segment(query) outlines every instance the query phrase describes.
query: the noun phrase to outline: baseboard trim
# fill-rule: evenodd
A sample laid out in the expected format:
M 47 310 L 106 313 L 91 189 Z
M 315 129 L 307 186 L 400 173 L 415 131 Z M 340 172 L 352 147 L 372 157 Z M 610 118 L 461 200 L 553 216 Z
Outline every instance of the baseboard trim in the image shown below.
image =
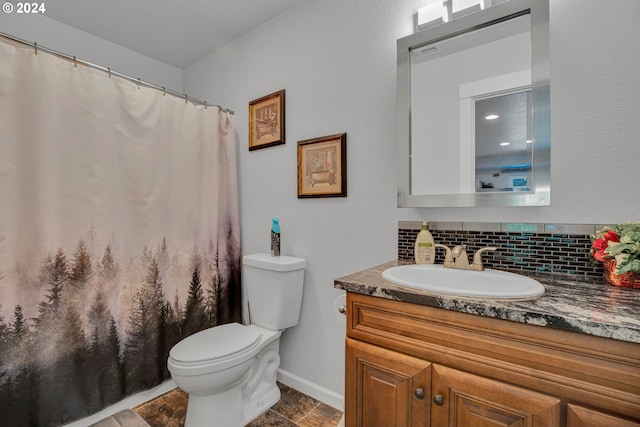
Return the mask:
M 177 387 L 175 383 L 172 379 L 169 379 L 154 388 L 137 393 L 126 398 L 92 415 L 64 425 L 61 427 L 85 427 L 126 409 L 130 409 L 136 406 L 158 397 L 172 390 Z
M 320 401 L 330 406 L 339 410 L 344 411 L 344 396 L 331 390 L 305 379 L 283 369 L 278 369 L 278 381 Z

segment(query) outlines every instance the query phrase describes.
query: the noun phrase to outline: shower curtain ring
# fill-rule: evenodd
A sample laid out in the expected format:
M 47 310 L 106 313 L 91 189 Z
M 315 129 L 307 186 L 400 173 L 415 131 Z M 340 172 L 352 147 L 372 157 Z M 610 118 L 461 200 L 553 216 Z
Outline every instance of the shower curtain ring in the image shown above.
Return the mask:
M 209 108 L 208 107 L 207 102 L 205 99 L 204 104 L 205 109 Z
M 108 69 L 108 77 L 111 78 L 111 71 L 110 67 L 106 68 Z
M 77 67 L 77 61 L 76 56 L 73 56 L 74 67 L 78 68 Z
M 141 81 L 141 79 L 139 78 L 137 78 L 137 83 L 138 89 L 140 89 Z
M 189 95 L 185 94 L 185 103 L 188 103 L 188 96 Z
M 163 96 L 166 96 L 166 89 L 163 85 L 162 89 L 163 91 Z
M 35 55 L 38 55 L 38 47 L 37 42 L 34 42 Z

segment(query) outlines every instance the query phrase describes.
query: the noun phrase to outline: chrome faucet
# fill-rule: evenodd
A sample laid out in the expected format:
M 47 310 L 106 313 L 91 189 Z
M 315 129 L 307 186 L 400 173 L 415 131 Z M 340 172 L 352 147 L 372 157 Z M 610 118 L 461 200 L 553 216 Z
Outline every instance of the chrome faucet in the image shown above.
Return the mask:
M 478 250 L 474 255 L 472 263 L 470 265 L 466 250 L 468 246 L 464 245 L 458 245 L 451 249 L 444 245 L 436 244 L 435 247 L 445 248 L 446 252 L 445 258 L 443 266 L 446 268 L 453 268 L 467 270 L 484 271 L 484 266 L 482 260 L 482 253 L 486 251 L 494 251 L 498 249 L 497 247 L 486 247 Z

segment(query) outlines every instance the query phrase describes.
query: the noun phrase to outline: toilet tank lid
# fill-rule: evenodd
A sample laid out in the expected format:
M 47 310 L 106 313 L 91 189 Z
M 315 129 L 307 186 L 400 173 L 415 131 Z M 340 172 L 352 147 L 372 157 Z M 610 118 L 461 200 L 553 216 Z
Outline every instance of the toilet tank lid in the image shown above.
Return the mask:
M 243 264 L 249 266 L 274 271 L 281 271 L 281 272 L 298 270 L 303 269 L 306 265 L 306 261 L 305 259 L 289 256 L 272 256 L 267 253 L 260 253 L 256 254 L 246 255 L 243 258 Z

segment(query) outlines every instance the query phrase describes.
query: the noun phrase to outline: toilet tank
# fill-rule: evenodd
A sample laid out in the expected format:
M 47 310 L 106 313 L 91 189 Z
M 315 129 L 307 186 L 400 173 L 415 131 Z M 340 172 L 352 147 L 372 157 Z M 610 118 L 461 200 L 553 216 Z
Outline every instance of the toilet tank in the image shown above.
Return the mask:
M 279 330 L 294 326 L 298 323 L 299 319 L 302 298 L 304 271 L 306 263 L 305 259 L 289 256 L 280 256 L 274 257 L 269 254 L 263 253 L 243 256 L 243 272 L 249 307 L 249 314 L 251 323 L 273 330 Z

